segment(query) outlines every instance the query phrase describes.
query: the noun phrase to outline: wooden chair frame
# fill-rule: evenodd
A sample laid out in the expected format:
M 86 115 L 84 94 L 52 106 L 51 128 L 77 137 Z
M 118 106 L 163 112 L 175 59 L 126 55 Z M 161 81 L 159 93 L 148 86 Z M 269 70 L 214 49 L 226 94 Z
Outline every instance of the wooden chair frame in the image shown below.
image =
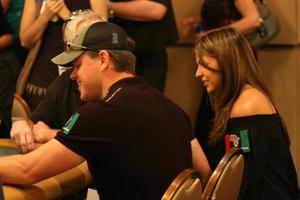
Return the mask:
M 14 96 L 14 101 L 17 101 L 19 103 L 26 114 L 26 116 L 23 116 L 22 117 L 26 118 L 28 118 L 30 116 L 31 112 L 31 111 L 26 101 L 19 95 L 15 93 Z M 14 106 L 12 109 L 12 117 L 20 117 L 21 117 L 22 116 L 14 116 L 13 116 Z
M 215 170 L 214 171 L 207 183 L 202 194 L 202 200 L 206 200 L 211 199 L 211 197 L 215 188 L 216 185 L 221 176 L 223 171 L 230 161 L 234 156 L 242 154 L 242 150 L 239 148 L 231 148 L 230 151 L 225 154 Z
M 199 178 L 200 181 L 201 179 L 200 174 L 194 169 L 188 168 L 181 172 L 172 182 L 164 194 L 162 198 L 162 200 L 171 200 L 175 195 L 180 188 L 188 179 L 192 177 Z M 200 196 L 199 199 L 200 200 Z

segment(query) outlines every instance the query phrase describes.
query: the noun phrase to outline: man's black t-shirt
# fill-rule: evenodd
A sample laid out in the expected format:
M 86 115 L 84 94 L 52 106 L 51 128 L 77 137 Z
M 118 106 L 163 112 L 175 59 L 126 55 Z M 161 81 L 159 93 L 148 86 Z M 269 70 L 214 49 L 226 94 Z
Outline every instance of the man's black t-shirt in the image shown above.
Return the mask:
M 103 200 L 125 199 L 138 200 L 148 200 L 160 199 L 170 183 L 184 169 L 192 166 L 191 146 L 190 142 L 193 137 L 189 120 L 186 114 L 176 105 L 156 90 L 146 84 L 139 78 L 126 78 L 115 83 L 111 88 L 106 98 L 102 101 L 97 101 L 86 103 L 68 122 L 56 138 L 58 140 L 73 151 L 86 158 L 100 197 Z

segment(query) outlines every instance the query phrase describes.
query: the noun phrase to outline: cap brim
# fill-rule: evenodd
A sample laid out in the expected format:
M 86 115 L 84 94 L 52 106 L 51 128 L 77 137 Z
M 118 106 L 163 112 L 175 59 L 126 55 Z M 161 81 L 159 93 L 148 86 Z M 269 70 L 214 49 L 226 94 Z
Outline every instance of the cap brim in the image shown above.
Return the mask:
M 52 62 L 58 65 L 63 65 L 61 66 L 68 65 L 81 55 L 84 51 L 66 51 L 58 55 L 51 59 Z

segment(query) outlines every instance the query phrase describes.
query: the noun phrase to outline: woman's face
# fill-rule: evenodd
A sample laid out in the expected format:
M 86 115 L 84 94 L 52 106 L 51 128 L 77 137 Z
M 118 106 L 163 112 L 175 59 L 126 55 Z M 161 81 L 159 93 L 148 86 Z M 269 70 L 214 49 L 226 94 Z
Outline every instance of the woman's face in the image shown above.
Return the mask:
M 204 86 L 209 94 L 219 91 L 221 87 L 222 77 L 222 73 L 217 60 L 213 57 L 206 55 L 204 55 L 202 60 L 203 60 L 205 64 L 201 64 L 199 60 L 198 56 L 196 56 L 196 60 L 198 68 L 197 69 L 195 76 L 198 78 L 200 78 L 203 83 Z

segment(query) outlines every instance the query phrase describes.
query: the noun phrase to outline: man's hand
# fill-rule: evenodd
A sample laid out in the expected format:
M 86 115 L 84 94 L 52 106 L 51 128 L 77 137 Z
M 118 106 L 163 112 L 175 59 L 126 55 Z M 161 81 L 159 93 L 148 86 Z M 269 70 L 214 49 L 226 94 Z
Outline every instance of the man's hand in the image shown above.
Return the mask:
M 12 128 L 10 134 L 11 138 L 15 143 L 20 151 L 24 153 L 26 153 L 33 150 L 34 148 L 34 137 L 31 126 L 28 122 L 27 120 L 18 120 L 13 123 Z
M 47 142 L 56 136 L 56 134 L 58 130 L 54 129 L 52 129 L 43 122 L 41 121 L 40 121 L 33 126 L 33 130 L 34 138 L 35 142 L 43 143 Z

